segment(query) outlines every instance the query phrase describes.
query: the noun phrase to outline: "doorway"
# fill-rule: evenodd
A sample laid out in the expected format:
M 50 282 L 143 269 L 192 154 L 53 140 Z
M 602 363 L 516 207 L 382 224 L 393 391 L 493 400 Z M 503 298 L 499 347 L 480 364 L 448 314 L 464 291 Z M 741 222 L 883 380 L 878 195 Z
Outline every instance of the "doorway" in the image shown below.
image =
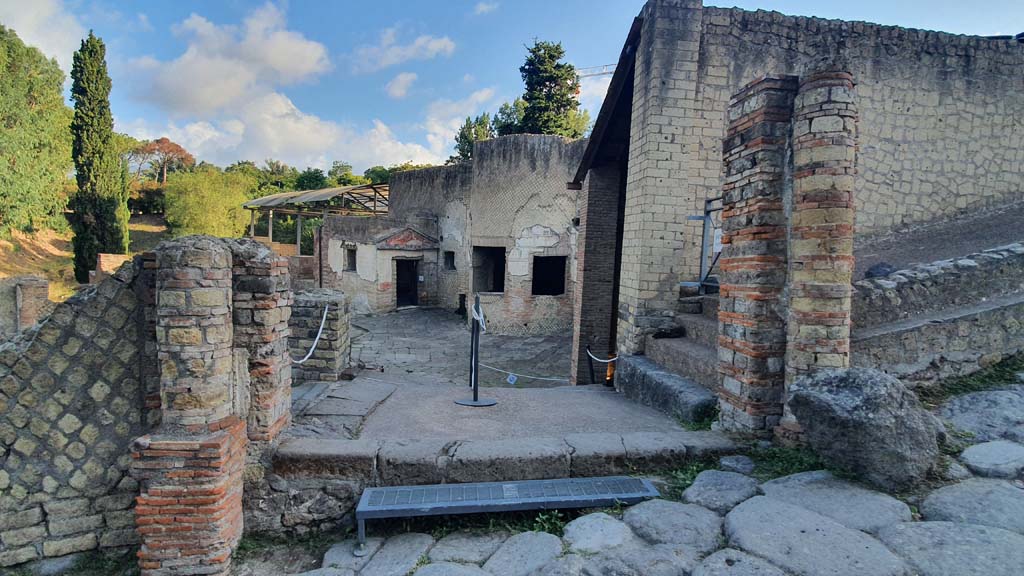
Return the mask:
M 418 260 L 412 260 L 401 259 L 395 260 L 396 266 L 396 307 L 413 306 L 418 305 Z

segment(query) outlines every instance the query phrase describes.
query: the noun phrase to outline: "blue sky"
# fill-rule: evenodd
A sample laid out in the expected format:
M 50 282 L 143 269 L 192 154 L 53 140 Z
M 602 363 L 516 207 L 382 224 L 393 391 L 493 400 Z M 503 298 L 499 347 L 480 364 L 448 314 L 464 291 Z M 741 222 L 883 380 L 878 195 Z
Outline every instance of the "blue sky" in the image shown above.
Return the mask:
M 572 64 L 585 67 L 614 63 L 632 19 L 643 5 L 642 0 L 517 0 L 328 2 L 307 0 L 284 2 L 206 1 L 0 0 L 0 22 L 57 60 L 66 71 L 82 36 L 91 28 L 106 41 L 113 85 L 112 104 L 117 129 L 142 138 L 171 137 L 203 159 L 224 165 L 238 159 L 281 159 L 299 166 L 329 166 L 333 160 L 348 160 L 359 170 L 375 164 L 443 161 L 451 153 L 453 132 L 466 116 L 493 110 L 522 91 L 519 67 L 527 45 L 535 39 L 562 41 Z M 707 3 L 873 22 L 970 34 L 1008 34 L 1024 31 L 1024 3 L 1019 0 L 983 0 L 967 5 L 959 0 L 879 1 L 744 0 Z M 609 77 L 585 80 L 582 102 L 595 116 Z

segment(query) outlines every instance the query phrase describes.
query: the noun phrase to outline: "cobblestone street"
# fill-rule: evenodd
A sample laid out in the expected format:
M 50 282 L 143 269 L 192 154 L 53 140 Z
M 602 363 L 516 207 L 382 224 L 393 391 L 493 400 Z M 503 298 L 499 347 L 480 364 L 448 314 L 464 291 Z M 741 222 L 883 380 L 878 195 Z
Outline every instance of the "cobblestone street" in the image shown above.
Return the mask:
M 352 360 L 373 367 L 383 367 L 385 372 L 424 377 L 428 380 L 461 384 L 469 383 L 470 332 L 465 321 L 455 314 L 440 309 L 412 308 L 381 315 L 354 317 L 352 323 Z M 481 363 L 521 375 L 536 376 L 548 380 L 520 377 L 514 385 L 520 387 L 539 387 L 562 386 L 567 385 L 570 369 L 571 335 L 553 336 L 504 336 L 485 333 L 481 337 L 480 347 Z M 481 386 L 510 386 L 506 374 L 481 367 Z

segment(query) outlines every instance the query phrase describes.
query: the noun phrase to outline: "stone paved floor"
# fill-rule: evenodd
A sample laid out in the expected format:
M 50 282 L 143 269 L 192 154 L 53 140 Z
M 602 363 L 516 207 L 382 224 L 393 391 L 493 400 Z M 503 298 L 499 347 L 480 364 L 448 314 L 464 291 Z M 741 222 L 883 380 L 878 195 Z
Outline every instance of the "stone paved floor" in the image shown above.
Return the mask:
M 421 375 L 433 381 L 468 384 L 470 333 L 465 322 L 455 314 L 441 309 L 425 308 L 412 308 L 385 314 L 353 317 L 352 360 L 371 366 L 383 366 L 385 371 L 415 376 Z M 481 336 L 480 349 L 481 363 L 518 374 L 555 379 L 556 381 L 521 378 L 515 384 L 520 387 L 545 387 L 566 385 L 570 370 L 571 334 L 552 336 L 505 336 L 486 333 Z M 481 386 L 509 386 L 506 375 L 482 367 Z
M 750 476 L 754 463 L 744 456 L 723 456 L 716 469 L 703 471 L 677 501 L 653 500 L 624 509 L 591 512 L 568 523 L 559 536 L 541 532 L 455 532 L 439 538 L 423 533 L 404 533 L 381 538 L 371 521 L 367 557 L 353 557 L 354 539 L 343 540 L 330 548 L 317 569 L 301 573 L 307 576 L 405 575 L 428 576 L 602 576 L 614 575 L 771 576 L 1021 576 L 1024 558 L 1024 384 L 1014 383 L 1000 389 L 968 394 L 951 399 L 937 411 L 949 425 L 964 431 L 969 446 L 949 465 L 943 480 L 901 500 L 823 471 L 804 472 L 761 482 Z M 235 574 L 258 576 L 298 571 L 265 572 L 243 562 L 236 566 Z

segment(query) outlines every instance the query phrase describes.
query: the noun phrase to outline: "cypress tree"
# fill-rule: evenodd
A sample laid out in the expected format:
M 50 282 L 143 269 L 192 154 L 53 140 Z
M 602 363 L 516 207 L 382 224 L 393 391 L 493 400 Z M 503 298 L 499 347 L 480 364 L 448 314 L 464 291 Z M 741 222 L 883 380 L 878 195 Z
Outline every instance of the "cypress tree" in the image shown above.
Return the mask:
M 578 98 L 580 87 L 575 68 L 572 64 L 561 62 L 566 53 L 560 43 L 538 41 L 529 49 L 526 60 L 520 71 L 526 88 L 522 99 L 525 103 L 518 132 L 541 134 L 554 134 L 574 138 L 582 136 L 589 123 L 589 115 L 581 111 Z
M 75 165 L 78 190 L 71 199 L 70 206 L 75 212 L 72 222 L 74 234 L 75 277 L 80 282 L 87 282 L 89 271 L 95 269 L 98 253 L 128 253 L 128 219 L 126 183 L 122 176 L 123 171 L 114 141 L 113 122 L 109 101 L 111 82 L 105 61 L 105 44 L 90 31 L 75 54 L 72 67 L 74 114 L 71 126 L 72 138 L 72 157 Z

